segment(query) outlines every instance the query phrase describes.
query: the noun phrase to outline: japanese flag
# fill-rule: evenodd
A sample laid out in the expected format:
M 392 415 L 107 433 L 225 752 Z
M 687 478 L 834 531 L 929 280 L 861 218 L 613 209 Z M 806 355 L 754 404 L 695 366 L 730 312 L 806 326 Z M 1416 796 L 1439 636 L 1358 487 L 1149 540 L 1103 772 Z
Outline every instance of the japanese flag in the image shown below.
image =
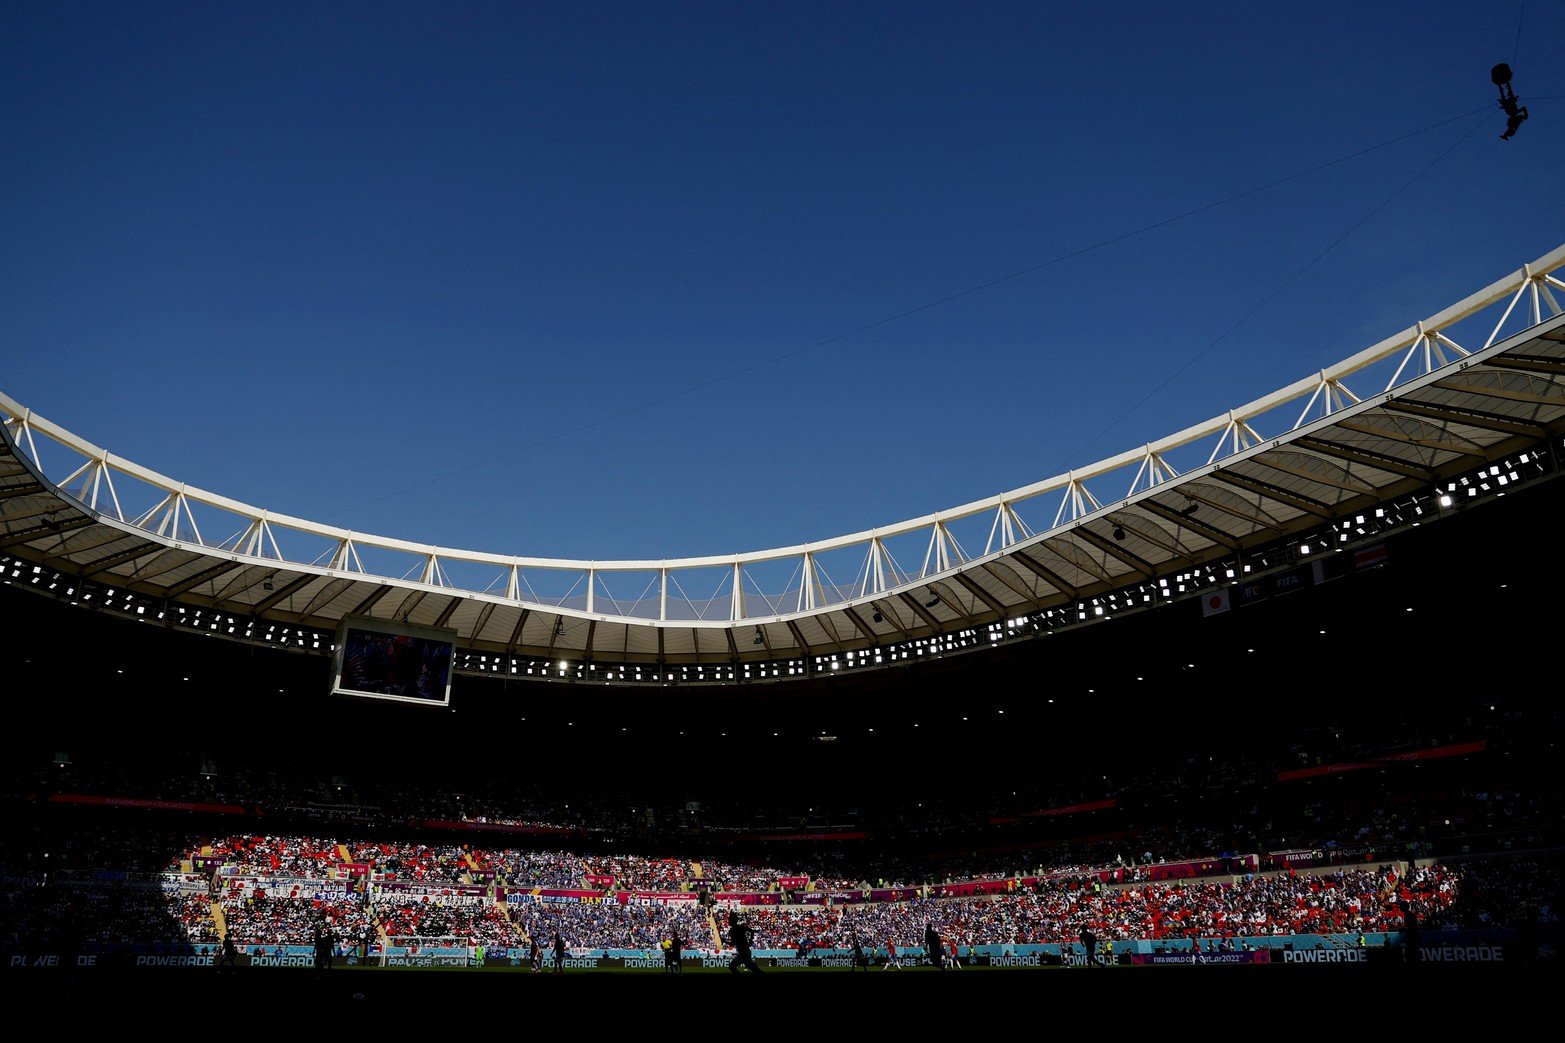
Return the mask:
M 1218 591 L 1212 592 L 1204 596 L 1203 603 L 1203 616 L 1210 616 L 1229 611 L 1230 607 L 1230 593 L 1228 587 Z

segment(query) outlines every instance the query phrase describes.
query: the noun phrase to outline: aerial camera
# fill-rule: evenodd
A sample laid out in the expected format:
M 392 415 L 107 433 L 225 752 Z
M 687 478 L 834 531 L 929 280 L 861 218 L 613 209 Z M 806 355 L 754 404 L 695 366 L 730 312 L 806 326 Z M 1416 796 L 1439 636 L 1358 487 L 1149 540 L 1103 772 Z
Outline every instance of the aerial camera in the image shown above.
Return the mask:
M 1511 87 L 1512 71 L 1508 64 L 1503 62 L 1491 67 L 1491 80 L 1499 91 L 1499 105 L 1507 116 L 1506 131 L 1500 136 L 1504 140 L 1509 140 L 1528 117 L 1527 107 L 1518 105 L 1518 100 Z

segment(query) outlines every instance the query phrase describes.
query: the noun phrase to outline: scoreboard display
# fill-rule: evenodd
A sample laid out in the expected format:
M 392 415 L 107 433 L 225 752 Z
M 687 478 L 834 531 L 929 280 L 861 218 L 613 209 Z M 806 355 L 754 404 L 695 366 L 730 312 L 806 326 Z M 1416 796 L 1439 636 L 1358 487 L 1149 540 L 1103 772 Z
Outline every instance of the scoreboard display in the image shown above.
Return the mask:
M 332 695 L 392 700 L 425 705 L 444 706 L 449 704 L 455 633 L 391 621 L 351 619 L 344 622 L 338 634 Z

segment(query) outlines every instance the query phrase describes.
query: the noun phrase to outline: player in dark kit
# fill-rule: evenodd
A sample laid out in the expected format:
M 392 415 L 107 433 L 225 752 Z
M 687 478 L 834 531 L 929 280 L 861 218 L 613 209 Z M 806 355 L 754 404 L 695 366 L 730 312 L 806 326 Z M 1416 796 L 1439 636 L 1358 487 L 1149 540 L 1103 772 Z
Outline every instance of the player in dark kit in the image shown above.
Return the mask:
M 932 922 L 927 922 L 924 937 L 926 948 L 931 965 L 937 968 L 944 969 L 944 955 L 942 942 Z
M 730 972 L 737 973 L 741 967 L 746 967 L 757 973 L 762 973 L 762 969 L 755 963 L 752 953 L 752 930 L 738 912 L 731 910 L 728 915 L 729 940 L 737 952 L 729 966 Z
M 221 945 L 220 955 L 215 963 L 216 968 L 231 970 L 237 967 L 237 950 L 231 932 L 225 932 Z
M 314 938 L 314 964 L 317 971 L 329 971 L 333 966 L 334 938 L 329 929 L 323 926 L 318 926 L 315 931 Z
M 554 935 L 553 946 L 553 971 L 556 973 L 562 972 L 566 950 L 566 944 L 563 938 L 557 930 Z
M 1085 950 L 1087 966 L 1105 966 L 1098 958 L 1097 947 L 1097 938 L 1090 928 L 1083 926 L 1080 933 L 1080 941 Z

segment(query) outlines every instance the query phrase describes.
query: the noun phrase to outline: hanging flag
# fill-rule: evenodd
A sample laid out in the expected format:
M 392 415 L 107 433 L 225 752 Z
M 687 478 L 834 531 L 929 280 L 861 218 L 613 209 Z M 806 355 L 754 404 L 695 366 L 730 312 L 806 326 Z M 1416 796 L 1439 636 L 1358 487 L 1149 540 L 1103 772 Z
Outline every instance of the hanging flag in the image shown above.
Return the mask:
M 1389 556 L 1386 544 L 1381 543 L 1355 552 L 1354 557 L 1355 568 L 1360 570 L 1374 567 L 1385 564 Z
M 1228 611 L 1230 607 L 1230 593 L 1228 587 L 1206 595 L 1203 601 L 1203 616 L 1210 616 Z

